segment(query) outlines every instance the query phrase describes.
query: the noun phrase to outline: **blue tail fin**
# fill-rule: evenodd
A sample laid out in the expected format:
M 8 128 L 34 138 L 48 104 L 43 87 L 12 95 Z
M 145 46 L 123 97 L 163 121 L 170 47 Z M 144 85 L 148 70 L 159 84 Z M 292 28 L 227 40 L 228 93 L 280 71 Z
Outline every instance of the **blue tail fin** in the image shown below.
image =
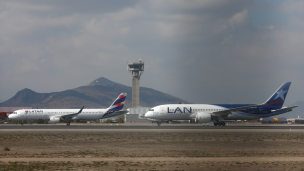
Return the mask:
M 268 105 L 280 107 L 284 106 L 283 105 L 287 94 L 290 86 L 291 84 L 291 82 L 285 82 L 269 99 L 263 104 Z

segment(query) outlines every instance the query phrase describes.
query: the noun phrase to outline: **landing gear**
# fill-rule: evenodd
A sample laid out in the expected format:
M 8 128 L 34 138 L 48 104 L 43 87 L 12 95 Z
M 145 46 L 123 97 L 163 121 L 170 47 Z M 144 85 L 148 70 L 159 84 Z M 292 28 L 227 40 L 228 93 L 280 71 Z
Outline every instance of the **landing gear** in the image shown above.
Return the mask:
M 21 125 L 22 127 L 23 125 L 23 119 Z
M 66 125 L 69 126 L 70 126 L 70 122 L 67 122 Z
M 161 124 L 161 122 L 157 122 L 158 126 L 162 125 Z
M 225 122 L 221 121 L 217 122 L 214 122 L 214 126 L 225 126 Z

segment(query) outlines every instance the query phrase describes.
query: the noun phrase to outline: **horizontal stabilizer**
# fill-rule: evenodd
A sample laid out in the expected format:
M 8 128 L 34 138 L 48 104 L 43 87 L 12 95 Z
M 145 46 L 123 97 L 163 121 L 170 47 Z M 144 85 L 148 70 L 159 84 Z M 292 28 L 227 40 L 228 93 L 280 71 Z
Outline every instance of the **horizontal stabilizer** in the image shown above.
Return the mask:
M 280 109 L 275 110 L 271 110 L 271 112 L 285 111 L 290 112 L 288 111 L 292 111 L 292 109 L 297 107 L 299 106 L 293 106 L 291 107 L 284 107 Z
M 101 119 L 112 117 L 125 114 L 129 112 L 130 111 L 124 110 L 118 110 L 120 111 L 110 112 L 112 113 L 107 113 L 100 118 Z
M 115 114 L 114 113 L 117 115 L 120 115 L 128 113 L 130 111 L 124 110 L 119 110 L 121 111 L 116 111 L 111 114 Z

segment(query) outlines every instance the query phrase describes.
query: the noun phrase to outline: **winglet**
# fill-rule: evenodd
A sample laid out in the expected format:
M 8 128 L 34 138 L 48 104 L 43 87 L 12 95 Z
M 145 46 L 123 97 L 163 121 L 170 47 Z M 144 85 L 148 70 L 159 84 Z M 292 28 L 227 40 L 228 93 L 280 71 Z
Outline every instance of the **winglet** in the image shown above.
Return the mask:
M 77 114 L 81 113 L 84 107 L 85 106 L 83 106 Z

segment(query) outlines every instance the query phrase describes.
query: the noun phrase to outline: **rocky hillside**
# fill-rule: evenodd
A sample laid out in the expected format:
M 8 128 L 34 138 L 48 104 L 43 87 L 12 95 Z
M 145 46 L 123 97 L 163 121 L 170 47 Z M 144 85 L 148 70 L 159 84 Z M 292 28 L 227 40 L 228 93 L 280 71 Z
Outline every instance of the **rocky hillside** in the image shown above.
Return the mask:
M 132 99 L 132 88 L 109 80 L 103 77 L 101 77 L 84 86 L 73 89 L 60 92 L 46 93 L 38 93 L 29 89 L 25 89 L 21 90 L 14 96 L 10 99 L 0 104 L 1 107 L 9 107 L 20 106 L 38 108 L 72 108 L 85 106 L 87 108 L 104 108 L 109 106 L 117 97 L 120 93 L 127 92 L 127 98 L 125 104 L 125 108 L 131 107 Z M 167 103 L 169 99 L 174 103 L 182 102 L 183 103 L 188 103 L 188 102 L 165 93 L 160 92 L 150 88 L 140 87 L 140 105 L 144 107 L 151 107 Z

